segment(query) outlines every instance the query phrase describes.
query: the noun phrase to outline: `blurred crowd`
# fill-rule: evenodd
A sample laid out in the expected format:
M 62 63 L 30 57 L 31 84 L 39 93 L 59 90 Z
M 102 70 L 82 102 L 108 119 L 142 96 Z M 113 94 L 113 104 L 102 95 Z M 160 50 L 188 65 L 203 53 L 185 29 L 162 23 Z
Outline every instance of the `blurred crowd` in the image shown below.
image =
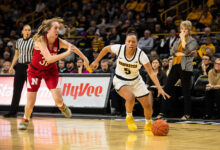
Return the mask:
M 169 52 L 175 41 L 179 38 L 178 34 L 180 30 L 179 26 L 181 21 L 186 19 L 191 21 L 193 25 L 193 31 L 192 36 L 196 38 L 200 46 L 194 55 L 194 82 L 202 75 L 208 75 L 208 73 L 213 67 L 215 58 L 220 57 L 220 15 L 219 0 L 205 0 L 204 5 L 195 0 L 190 1 L 193 6 L 192 10 L 187 14 L 180 14 L 173 19 L 174 14 L 170 14 L 166 19 L 166 24 L 160 20 L 160 14 L 165 10 L 180 2 L 181 0 L 108 0 L 72 0 L 67 1 L 63 0 L 38 0 L 34 1 L 24 0 L 0 0 L 0 74 L 8 73 L 9 68 L 14 54 L 16 40 L 21 37 L 21 32 L 23 25 L 30 22 L 32 15 L 18 22 L 21 16 L 25 16 L 35 11 L 35 17 L 41 17 L 40 21 L 34 24 L 33 34 L 43 19 L 59 16 L 65 20 L 66 28 L 60 31 L 60 36 L 67 39 L 78 47 L 88 58 L 91 63 L 98 55 L 104 46 L 108 45 L 124 43 L 127 32 L 137 32 L 139 38 L 138 43 L 138 47 L 142 49 L 149 57 L 154 71 L 158 73 L 158 77 L 162 85 L 166 83 L 166 78 L 172 65 L 172 59 Z M 60 73 L 91 73 L 83 67 L 83 60 L 74 55 L 70 55 L 57 63 Z M 92 73 L 114 73 L 116 56 L 113 54 L 109 54 L 101 62 L 99 68 Z M 144 70 L 140 73 L 149 87 L 153 88 L 153 84 Z M 68 2 L 68 4 L 62 7 L 58 7 L 62 4 Z

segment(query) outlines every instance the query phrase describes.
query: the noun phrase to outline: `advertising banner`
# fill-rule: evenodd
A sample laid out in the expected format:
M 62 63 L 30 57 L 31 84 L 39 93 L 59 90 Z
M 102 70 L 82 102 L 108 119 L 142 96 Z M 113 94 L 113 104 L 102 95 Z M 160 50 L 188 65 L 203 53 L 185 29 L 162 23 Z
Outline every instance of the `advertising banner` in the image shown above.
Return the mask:
M 61 90 L 64 101 L 64 102 L 67 106 L 81 108 L 104 108 L 106 105 L 106 100 L 107 100 L 110 88 L 110 84 L 111 76 L 91 76 L 87 75 L 89 76 L 66 76 L 60 77 L 59 81 L 61 85 Z M 11 104 L 12 97 L 13 91 L 13 85 L 14 77 L 10 76 L 0 76 L 0 105 L 2 106 L 7 105 L 7 106 Z M 41 85 L 37 94 L 37 97 L 35 106 L 55 106 L 52 96 L 45 83 L 42 79 Z M 26 82 L 25 84 L 22 93 L 21 97 L 20 106 L 24 106 L 26 104 L 27 98 L 27 91 Z

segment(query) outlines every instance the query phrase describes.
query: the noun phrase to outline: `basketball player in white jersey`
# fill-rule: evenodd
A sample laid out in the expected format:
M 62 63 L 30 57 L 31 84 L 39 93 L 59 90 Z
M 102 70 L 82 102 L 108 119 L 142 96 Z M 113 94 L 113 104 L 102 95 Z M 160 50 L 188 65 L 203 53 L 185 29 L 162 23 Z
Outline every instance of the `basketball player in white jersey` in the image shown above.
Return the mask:
M 125 105 L 126 109 L 127 116 L 126 117 L 126 121 L 128 125 L 128 129 L 132 131 L 136 130 L 137 128 L 133 118 L 132 113 L 135 102 L 135 97 L 139 101 L 144 109 L 144 114 L 146 119 L 145 128 L 147 130 L 151 130 L 152 120 L 151 121 L 152 115 L 152 100 L 150 99 L 149 92 L 142 78 L 139 73 L 142 64 L 146 70 L 158 89 L 158 96 L 161 95 L 165 98 L 170 96 L 164 92 L 158 80 L 151 67 L 151 65 L 147 56 L 140 48 L 137 48 L 138 41 L 136 33 L 128 33 L 126 38 L 125 45 L 121 45 L 117 44 L 104 47 L 96 59 L 91 65 L 92 69 L 97 69 L 99 62 L 108 52 L 115 53 L 117 56 L 117 64 L 114 77 L 113 82 L 114 87 L 121 97 L 123 97 L 126 101 Z

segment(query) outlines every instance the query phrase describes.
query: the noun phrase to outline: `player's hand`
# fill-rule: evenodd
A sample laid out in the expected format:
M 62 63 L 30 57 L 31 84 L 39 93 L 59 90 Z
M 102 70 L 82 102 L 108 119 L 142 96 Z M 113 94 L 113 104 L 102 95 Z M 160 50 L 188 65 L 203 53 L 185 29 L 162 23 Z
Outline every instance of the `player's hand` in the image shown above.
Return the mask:
M 74 52 L 74 51 L 76 47 L 73 45 L 69 45 L 68 48 L 69 53 L 70 52 Z
M 172 97 L 165 92 L 164 91 L 161 87 L 159 90 L 158 88 L 158 98 L 161 94 L 166 101 L 166 98 L 170 99 L 168 98 Z
M 13 67 L 10 67 L 9 69 L 9 73 L 12 74 L 16 73 L 15 72 L 15 69 L 14 71 Z
M 98 67 L 99 66 L 98 62 L 94 61 L 90 66 L 93 70 L 96 70 Z

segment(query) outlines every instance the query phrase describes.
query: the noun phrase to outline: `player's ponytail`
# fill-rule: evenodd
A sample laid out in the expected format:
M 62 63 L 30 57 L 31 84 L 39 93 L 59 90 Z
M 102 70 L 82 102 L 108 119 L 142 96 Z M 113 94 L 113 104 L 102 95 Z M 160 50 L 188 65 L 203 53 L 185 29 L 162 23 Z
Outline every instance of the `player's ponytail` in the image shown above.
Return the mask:
M 36 34 L 33 36 L 33 40 L 37 41 L 36 40 L 41 36 L 43 36 L 48 33 L 47 32 L 51 27 L 53 22 L 58 22 L 60 24 L 60 28 L 64 28 L 63 21 L 63 19 L 59 18 L 51 18 L 53 19 L 48 19 L 43 21 L 41 25 L 39 27 Z
M 126 35 L 126 38 L 129 36 L 133 35 L 136 36 L 137 40 L 138 38 L 138 36 L 136 31 L 135 28 L 131 27 L 132 28 L 128 28 Z

